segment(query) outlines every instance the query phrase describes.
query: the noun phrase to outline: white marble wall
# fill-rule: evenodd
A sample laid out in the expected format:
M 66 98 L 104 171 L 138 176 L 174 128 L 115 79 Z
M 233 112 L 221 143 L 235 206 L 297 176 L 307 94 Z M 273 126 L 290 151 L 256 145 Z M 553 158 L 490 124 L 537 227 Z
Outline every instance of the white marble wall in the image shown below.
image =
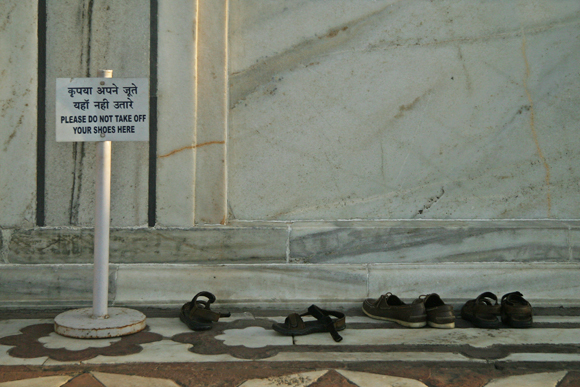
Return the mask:
M 45 198 L 46 226 L 93 226 L 96 147 L 94 143 L 55 143 L 55 79 L 63 77 L 96 77 L 99 69 L 114 69 L 113 77 L 149 77 L 149 3 L 137 0 L 122 1 L 104 0 L 89 1 L 81 0 L 47 0 L 46 116 L 46 189 Z M 139 226 L 147 224 L 148 164 L 148 142 L 115 142 L 112 147 L 111 225 L 119 226 Z
M 269 220 L 324 219 L 498 219 L 577 218 L 580 214 L 577 196 L 580 172 L 573 161 L 578 157 L 579 88 L 580 32 L 580 2 L 547 0 L 494 2 L 474 0 L 462 1 L 368 1 L 354 0 L 292 1 L 232 0 L 230 6 L 230 101 L 228 197 L 232 218 Z
M 37 133 L 36 118 L 37 80 L 37 2 L 33 0 L 7 0 L 1 2 L 0 11 L 0 183 L 0 226 L 32 227 L 35 223 L 36 195 L 36 139 Z
M 158 75 L 157 169 L 149 171 L 149 143 L 114 143 L 113 150 L 112 219 L 112 292 L 120 303 L 180 302 L 200 286 L 219 292 L 228 302 L 270 305 L 292 302 L 350 302 L 389 290 L 409 297 L 423 291 L 442 291 L 459 298 L 487 287 L 501 290 L 513 284 L 536 300 L 576 302 L 580 248 L 578 190 L 580 186 L 578 123 L 580 119 L 580 2 L 569 0 L 450 1 L 344 0 L 159 0 L 157 13 L 151 14 L 150 3 L 137 0 L 47 0 L 47 63 L 37 59 L 37 1 L 0 1 L 0 224 L 0 303 L 80 303 L 88 301 L 94 203 L 94 143 L 56 143 L 54 131 L 54 79 L 93 76 L 99 68 L 113 68 L 115 77 L 150 77 L 150 58 L 156 60 Z M 46 67 L 45 227 L 35 228 L 37 63 Z M 148 229 L 149 172 L 156 176 L 156 227 Z M 151 53 L 151 20 L 157 20 L 158 51 Z M 532 282 L 541 275 L 542 284 Z

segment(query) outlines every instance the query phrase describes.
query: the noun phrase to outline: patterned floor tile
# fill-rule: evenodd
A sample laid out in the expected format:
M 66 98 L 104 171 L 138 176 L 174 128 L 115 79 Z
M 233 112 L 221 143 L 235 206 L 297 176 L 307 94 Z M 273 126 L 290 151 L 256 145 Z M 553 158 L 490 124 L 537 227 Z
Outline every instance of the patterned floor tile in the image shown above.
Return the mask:
M 380 375 L 367 373 L 342 370 L 336 370 L 342 375 L 355 385 L 361 387 L 427 387 L 425 384 L 418 381 L 406 378 L 397 377 L 386 375 Z
M 64 375 L 62 376 L 52 376 L 21 380 L 0 383 L 0 387 L 60 387 L 64 385 L 64 384 L 71 379 L 71 376 Z
M 106 387 L 102 383 L 97 380 L 94 376 L 89 373 L 85 373 L 73 378 L 61 387 Z
M 375 386 L 422 387 L 477 387 L 528 386 L 565 387 L 580 386 L 580 317 L 558 309 L 558 315 L 538 316 L 534 328 L 517 330 L 508 328 L 492 330 L 474 328 L 469 322 L 458 319 L 454 330 L 440 330 L 431 328 L 407 329 L 394 323 L 375 320 L 359 315 L 347 319 L 347 329 L 341 333 L 344 340 L 338 344 L 326 333 L 294 337 L 281 335 L 271 329 L 273 321 L 283 321 L 284 317 L 268 315 L 262 311 L 255 316 L 248 312 L 237 313 L 214 324 L 212 330 L 200 332 L 191 331 L 177 318 L 149 318 L 147 331 L 119 338 L 94 340 L 64 338 L 54 333 L 52 320 L 0 320 L 0 387 L 34 386 L 65 387 L 96 387 L 145 385 L 201 387 L 212 386 L 246 386 L 371 387 Z
M 543 373 L 536 373 L 525 375 L 514 376 L 495 380 L 493 380 L 484 387 L 512 387 L 516 386 L 537 387 L 555 387 L 567 374 L 566 370 L 561 372 Z
M 327 370 L 322 371 L 318 371 L 272 377 L 261 379 L 255 379 L 249 380 L 240 385 L 240 387 L 306 387 L 311 385 L 327 372 Z
M 150 387 L 179 387 L 175 382 L 170 380 L 157 378 L 146 377 L 127 375 L 96 372 L 92 372 L 91 374 L 106 387 L 141 387 L 145 386 Z

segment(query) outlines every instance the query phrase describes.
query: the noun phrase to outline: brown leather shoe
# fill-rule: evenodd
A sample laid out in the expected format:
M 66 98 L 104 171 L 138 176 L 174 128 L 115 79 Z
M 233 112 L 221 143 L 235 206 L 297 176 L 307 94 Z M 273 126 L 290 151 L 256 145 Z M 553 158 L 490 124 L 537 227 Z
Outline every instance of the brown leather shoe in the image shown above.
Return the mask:
M 516 291 L 504 295 L 501 300 L 501 321 L 505 324 L 515 328 L 527 328 L 532 326 L 533 316 L 533 312 L 531 304 L 526 300 L 523 297 L 522 293 Z
M 410 304 L 406 304 L 397 297 L 389 292 L 376 299 L 366 299 L 363 303 L 362 309 L 365 314 L 371 318 L 396 322 L 401 325 L 412 328 L 417 328 L 424 327 L 427 323 L 427 317 L 424 302 L 418 302 Z
M 433 294 L 419 296 L 419 300 L 424 303 L 427 316 L 427 324 L 432 327 L 437 328 L 455 328 L 455 317 L 452 305 L 446 305 L 437 293 L 431 293 Z

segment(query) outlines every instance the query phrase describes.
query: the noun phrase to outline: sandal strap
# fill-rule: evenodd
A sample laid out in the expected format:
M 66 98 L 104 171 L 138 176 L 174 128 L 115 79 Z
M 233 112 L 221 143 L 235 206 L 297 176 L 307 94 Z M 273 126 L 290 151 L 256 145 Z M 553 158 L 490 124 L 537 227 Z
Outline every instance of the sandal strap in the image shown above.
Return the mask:
M 475 307 L 476 313 L 486 313 L 496 315 L 501 315 L 501 306 L 498 302 L 497 296 L 491 292 L 485 292 L 480 294 L 475 301 Z M 494 303 L 491 303 L 490 300 L 494 301 Z
M 522 293 L 518 291 L 514 291 L 506 294 L 502 296 L 501 302 L 503 303 L 505 302 L 509 302 L 513 299 L 523 299 L 523 295 Z
M 302 315 L 300 315 L 296 313 L 291 313 L 285 320 L 285 324 L 291 328 L 294 329 L 303 329 L 305 326 L 305 324 L 301 316 Z
M 205 301 L 199 301 L 204 303 L 206 308 L 209 309 L 209 305 L 216 301 L 216 299 L 215 295 L 207 291 L 201 291 L 194 296 L 191 302 L 194 306 L 196 304 L 198 296 L 199 297 L 205 297 L 209 300 Z
M 315 305 L 311 305 L 308 309 L 309 314 L 310 314 L 322 323 L 329 331 L 331 335 L 335 342 L 340 342 L 343 338 L 338 333 L 336 329 L 335 323 L 329 315 L 334 315 L 335 317 L 344 318 L 344 314 L 337 312 L 333 312 L 321 309 Z M 343 315 L 340 317 L 338 316 Z
M 202 291 L 194 296 L 190 304 L 190 311 L 189 309 L 190 316 L 195 316 L 206 320 L 211 321 L 217 322 L 220 317 L 230 317 L 231 314 L 228 312 L 225 313 L 215 312 L 210 309 L 211 304 L 216 301 L 215 295 L 207 291 Z M 207 298 L 207 301 L 203 300 L 198 301 L 198 297 L 203 297 Z

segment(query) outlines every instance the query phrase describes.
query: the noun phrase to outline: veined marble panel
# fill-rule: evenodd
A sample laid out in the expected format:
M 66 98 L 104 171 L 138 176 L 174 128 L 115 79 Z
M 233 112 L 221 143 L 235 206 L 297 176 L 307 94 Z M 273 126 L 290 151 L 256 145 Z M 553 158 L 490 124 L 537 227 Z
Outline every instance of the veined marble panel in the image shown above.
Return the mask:
M 92 301 L 93 279 L 93 265 L 2 265 L 0 272 L 0 301 L 4 306 L 29 304 L 36 305 L 42 304 L 49 305 L 79 305 Z M 115 285 L 116 267 L 111 265 L 109 271 L 109 301 L 113 303 L 115 294 Z
M 293 224 L 290 239 L 290 260 L 311 263 L 373 263 L 452 262 L 493 262 L 514 261 L 518 262 L 541 261 L 568 261 L 572 259 L 569 241 L 570 232 L 567 228 L 553 229 L 527 228 L 521 226 L 499 225 L 489 227 L 477 225 L 453 226 L 453 222 L 443 222 L 439 225 L 430 223 L 431 227 L 395 226 L 391 228 L 380 222 L 374 227 L 360 227 L 355 224 L 351 227 L 300 227 Z
M 300 264 L 208 265 L 184 264 L 111 264 L 109 301 L 115 304 L 128 306 L 159 305 L 178 307 L 202 290 L 212 291 L 217 297 L 217 310 L 221 307 L 300 310 L 314 303 L 323 308 L 360 308 L 361 302 L 368 297 L 374 298 L 389 291 L 410 302 L 422 294 L 437 292 L 446 302 L 457 307 L 485 291 L 492 291 L 499 297 L 508 292 L 519 290 L 535 306 L 575 306 L 579 304 L 580 267 L 578 263 L 542 263 L 524 264 L 502 263 L 443 263 L 435 264 L 315 265 Z M 91 301 L 92 287 L 92 265 L 56 265 L 2 265 L 0 272 L 0 303 L 3 307 L 50 305 L 86 306 Z
M 205 263 L 217 262 L 222 263 L 243 261 L 244 263 L 261 262 L 286 262 L 286 249 L 288 233 L 286 228 L 267 228 L 249 227 L 243 228 L 210 227 L 189 229 L 112 229 L 110 233 L 110 261 L 117 263 Z M 94 259 L 93 229 L 70 229 L 39 229 L 14 231 L 11 236 L 6 259 L 11 263 L 92 263 Z
M 228 199 L 232 218 L 262 220 L 367 219 L 574 219 L 580 216 L 576 198 L 580 172 L 570 161 L 579 157 L 577 131 L 580 78 L 576 67 L 580 59 L 580 2 L 541 0 L 528 2 L 442 1 L 381 1 L 377 2 L 339 1 L 330 0 L 297 2 L 233 0 L 230 16 L 230 101 Z
M 367 269 L 361 265 L 296 265 L 273 264 L 269 265 L 161 265 L 121 265 L 117 276 L 117 302 L 138 304 L 181 303 L 188 301 L 199 291 L 206 290 L 215 294 L 218 303 L 251 305 L 257 307 L 274 307 L 285 308 L 289 303 L 304 302 L 332 302 L 339 299 L 345 302 L 357 301 L 363 299 L 367 293 Z M 150 275 L 152 269 L 155 269 L 155 276 Z
M 149 77 L 149 3 L 138 0 L 88 2 L 80 0 L 61 1 L 49 0 L 47 4 L 46 120 L 46 189 L 45 200 L 46 226 L 92 226 L 94 217 L 94 199 L 96 144 L 89 142 L 55 143 L 55 79 L 70 77 L 96 77 L 98 69 L 113 69 L 113 77 Z M 138 226 L 147 224 L 148 166 L 148 142 L 115 142 L 112 147 L 111 212 L 111 225 L 116 226 Z
M 194 226 L 195 178 L 195 155 L 196 75 L 196 23 L 197 1 L 181 0 L 173 2 L 159 1 L 158 96 L 157 185 L 157 224 L 161 226 L 170 226 L 189 227 Z
M 556 303 L 565 303 L 576 300 L 580 286 L 580 266 L 576 263 L 562 263 L 558 264 L 542 263 L 494 263 L 448 264 L 424 264 L 420 265 L 412 264 L 378 264 L 369 266 L 369 296 L 375 298 L 385 293 L 390 292 L 402 298 L 412 300 L 423 294 L 438 293 L 445 301 L 473 299 L 485 291 L 490 291 L 496 294 L 499 298 L 508 292 L 519 291 L 523 293 L 525 298 L 529 300 L 550 300 Z
M 227 224 L 228 211 L 227 206 L 227 124 L 228 120 L 227 89 L 228 76 L 227 69 L 228 47 L 227 40 L 228 0 L 214 0 L 210 1 L 198 1 L 198 12 L 197 31 L 198 35 L 197 58 L 197 95 L 198 99 L 196 121 L 195 224 Z
M 35 222 L 36 196 L 36 137 L 37 59 L 37 11 L 38 5 L 37 1 L 8 0 L 2 2 L 0 9 L 0 33 L 2 37 L 0 41 L 0 120 L 0 191 L 0 226 L 33 226 Z

